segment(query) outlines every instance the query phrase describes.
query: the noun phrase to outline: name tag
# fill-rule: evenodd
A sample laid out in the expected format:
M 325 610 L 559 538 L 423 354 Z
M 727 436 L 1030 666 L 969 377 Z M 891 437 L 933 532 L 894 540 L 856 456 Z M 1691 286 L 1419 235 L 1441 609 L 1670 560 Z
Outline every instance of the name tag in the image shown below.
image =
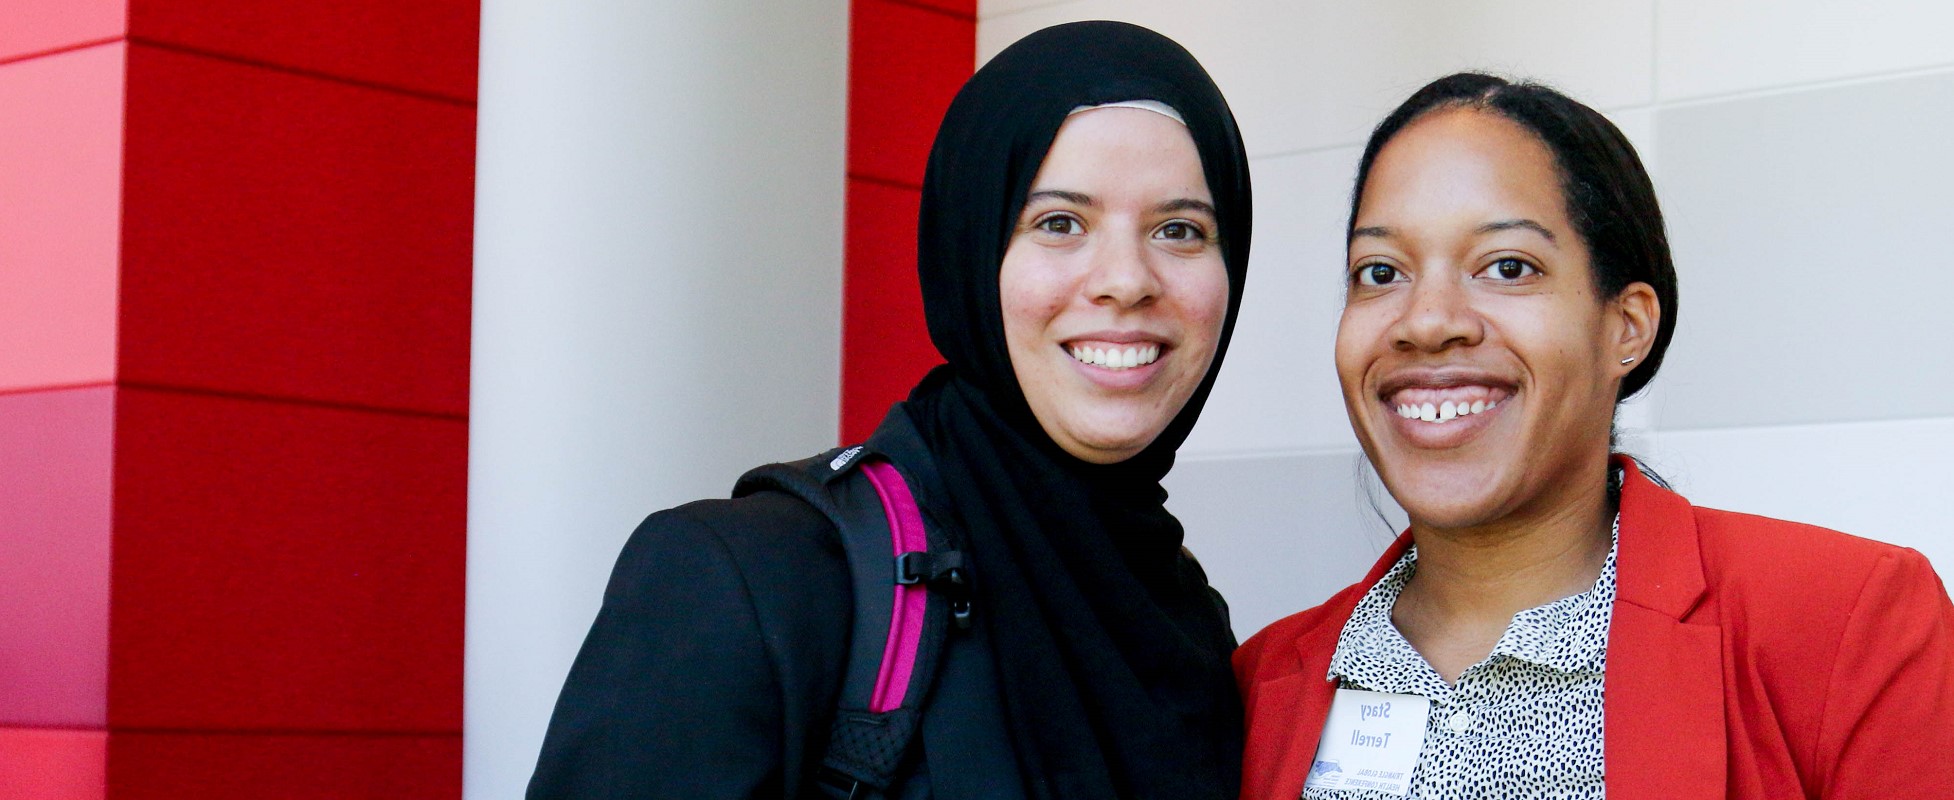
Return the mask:
M 1410 776 L 1422 749 L 1431 701 L 1419 696 L 1346 689 L 1337 690 L 1305 785 L 1307 789 L 1368 789 L 1396 796 L 1408 795 Z

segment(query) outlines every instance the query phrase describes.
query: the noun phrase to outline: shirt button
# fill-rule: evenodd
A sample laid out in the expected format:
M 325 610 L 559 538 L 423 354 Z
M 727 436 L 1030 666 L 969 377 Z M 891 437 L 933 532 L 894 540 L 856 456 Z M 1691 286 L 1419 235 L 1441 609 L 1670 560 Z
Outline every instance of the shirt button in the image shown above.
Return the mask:
M 1461 710 L 1450 716 L 1446 723 L 1446 728 L 1455 733 L 1462 733 L 1468 730 L 1474 722 L 1473 718 L 1468 712 Z

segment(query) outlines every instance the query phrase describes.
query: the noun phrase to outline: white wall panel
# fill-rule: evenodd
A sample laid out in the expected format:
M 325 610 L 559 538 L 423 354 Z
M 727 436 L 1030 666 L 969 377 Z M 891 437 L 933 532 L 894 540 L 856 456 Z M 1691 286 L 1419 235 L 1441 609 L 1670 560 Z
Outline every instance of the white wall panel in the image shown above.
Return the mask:
M 1201 420 L 1181 452 L 1191 456 L 1252 453 L 1330 447 L 1355 448 L 1334 369 L 1334 339 L 1343 296 L 1344 229 L 1350 189 L 1360 151 L 1354 147 L 1256 160 L 1253 164 L 1256 218 L 1250 269 L 1240 317 L 1223 370 Z
M 1197 7 L 1171 0 L 1077 0 L 980 18 L 978 48 L 980 62 L 1029 32 L 1060 22 L 1100 18 L 1129 21 L 1158 30 L 1182 43 L 1206 66 L 1231 102 L 1252 153 L 1262 155 L 1360 143 L 1383 114 L 1428 80 L 1459 69 L 1484 69 L 1547 80 L 1602 109 L 1640 105 L 1652 101 L 1652 0 L 1601 0 L 1576 4 L 1543 0 L 1494 0 L 1479 3 L 1335 2 L 1298 3 L 1275 0 L 1206 3 Z
M 1681 313 L 1656 417 L 1664 429 L 1954 415 L 1954 350 L 1943 345 L 1948 296 L 1954 296 L 1954 256 L 1944 236 L 1954 215 L 1954 160 L 1947 156 L 1948 131 L 1954 130 L 1954 74 L 1940 74 L 1659 110 L 1661 161 L 1658 178 L 1679 271 Z
M 829 447 L 837 430 L 847 8 L 846 2 L 648 4 L 609 0 L 488 0 L 482 20 L 469 520 L 464 790 L 471 799 L 520 797 L 567 667 L 595 614 L 611 564 L 630 530 L 650 511 L 700 497 L 725 495 L 744 468 Z
M 1244 639 L 1273 621 L 1323 602 L 1337 591 L 1361 579 L 1404 525 L 1404 516 L 1374 477 L 1368 479 L 1373 488 L 1366 490 L 1358 450 L 1246 458 L 1182 460 L 1165 482 L 1171 494 L 1168 506 L 1186 526 L 1188 547 L 1198 556 L 1211 581 L 1229 600 L 1234 631 Z
M 1861 0 L 1855 3 L 1826 0 L 1660 0 L 1657 7 L 1656 54 L 1659 100 L 1672 100 L 1927 67 L 1954 64 L 1954 5 L 1941 0 Z
M 980 20 L 1022 11 L 1043 6 L 1069 2 L 1073 0 L 978 0 L 978 16 Z
M 1929 557 L 1945 581 L 1954 576 L 1954 471 L 1954 417 L 1941 419 L 1661 432 L 1648 438 L 1647 459 L 1679 492 L 1698 505 L 1803 522 L 1918 549 Z

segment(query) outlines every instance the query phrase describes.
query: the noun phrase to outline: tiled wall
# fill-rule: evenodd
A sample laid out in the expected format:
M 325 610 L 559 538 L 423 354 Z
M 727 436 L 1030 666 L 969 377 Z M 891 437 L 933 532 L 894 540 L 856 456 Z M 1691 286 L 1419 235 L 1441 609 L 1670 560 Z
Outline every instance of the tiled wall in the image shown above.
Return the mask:
M 0 406 L 0 692 L 0 797 L 21 798 L 447 797 L 459 792 L 476 17 L 472 0 L 261 4 L 247 0 L 22 0 L 0 11 Z
M 1150 26 L 1180 40 L 1209 68 L 1233 105 L 1254 158 L 1258 232 L 1242 320 L 1222 380 L 1169 485 L 1194 547 L 1231 601 L 1243 636 L 1358 579 L 1401 520 L 1381 489 L 1367 489 L 1331 367 L 1331 341 L 1340 304 L 1341 232 L 1356 161 L 1369 127 L 1425 80 L 1472 67 L 1545 80 L 1608 113 L 1635 142 L 1652 169 L 1668 219 L 1680 277 L 1679 327 L 1668 361 L 1649 394 L 1625 408 L 1620 423 L 1635 451 L 1697 503 L 1811 522 L 1920 549 L 1947 575 L 1954 564 L 1954 347 L 1946 343 L 1954 284 L 1954 252 L 1943 244 L 1954 213 L 1954 153 L 1954 6 L 1897 0 L 1858 3 L 1659 0 L 1332 3 L 1255 0 L 1190 6 L 1165 0 L 988 0 L 979 6 L 979 59 L 1038 27 L 1074 19 L 1115 18 Z M 1371 509 L 1374 495 L 1391 525 Z

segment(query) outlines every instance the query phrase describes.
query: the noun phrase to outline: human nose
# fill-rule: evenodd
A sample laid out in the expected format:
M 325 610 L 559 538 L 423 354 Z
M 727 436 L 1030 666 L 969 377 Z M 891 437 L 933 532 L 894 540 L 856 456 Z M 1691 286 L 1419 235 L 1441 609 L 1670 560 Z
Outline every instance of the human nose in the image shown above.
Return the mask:
M 1439 352 L 1454 346 L 1471 346 L 1482 342 L 1484 334 L 1483 321 L 1472 306 L 1470 294 L 1464 283 L 1442 272 L 1412 283 L 1409 304 L 1392 331 L 1395 349 Z
M 1093 302 L 1128 307 L 1136 307 L 1150 303 L 1157 298 L 1161 290 L 1161 284 L 1153 265 L 1149 263 L 1145 244 L 1130 236 L 1103 239 L 1093 250 L 1084 289 Z

